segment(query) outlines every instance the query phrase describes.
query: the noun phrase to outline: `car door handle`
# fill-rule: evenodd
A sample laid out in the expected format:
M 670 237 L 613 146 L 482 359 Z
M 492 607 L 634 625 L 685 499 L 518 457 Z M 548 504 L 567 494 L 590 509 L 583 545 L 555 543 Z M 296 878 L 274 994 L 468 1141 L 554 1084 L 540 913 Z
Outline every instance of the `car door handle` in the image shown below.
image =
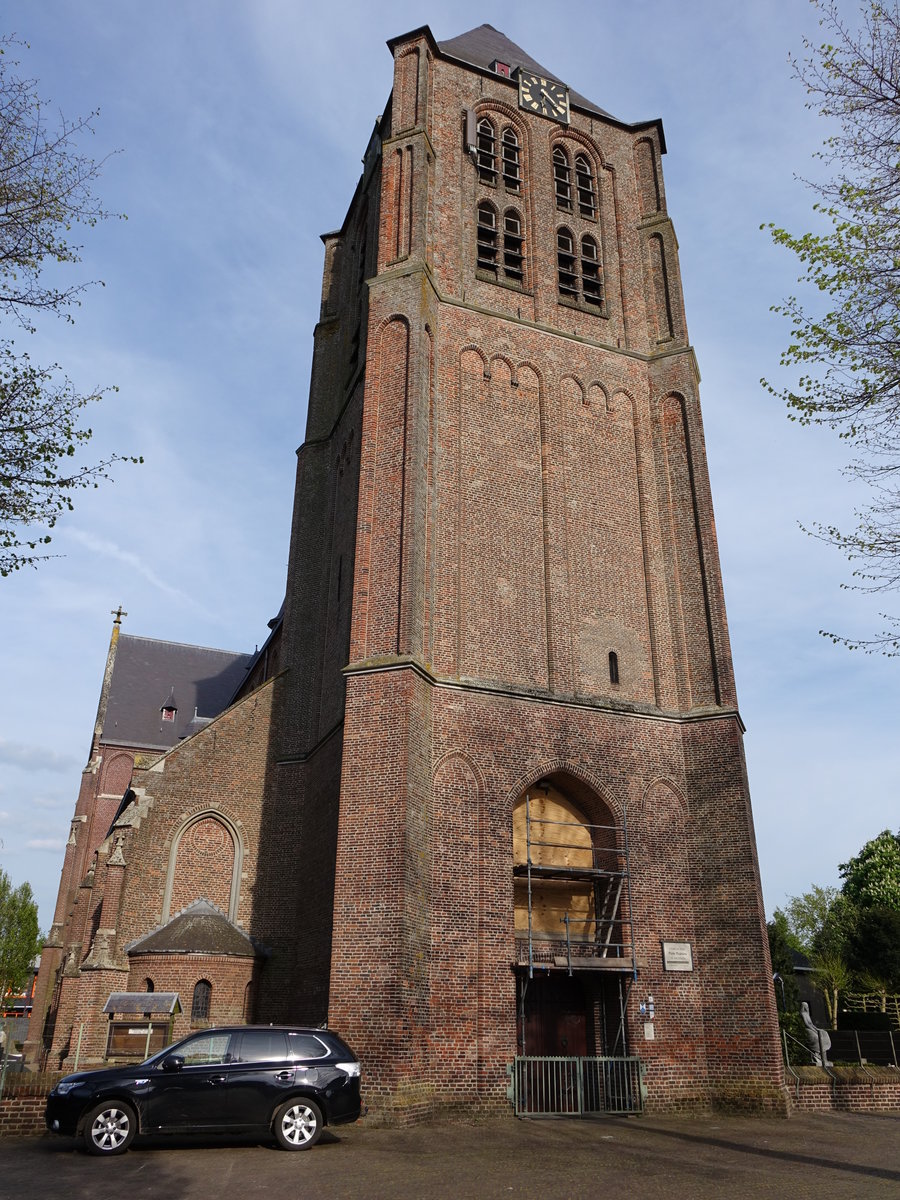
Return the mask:
M 275 1079 L 281 1082 L 292 1082 L 294 1075 L 294 1071 L 285 1070 L 275 1073 Z
M 214 1086 L 220 1084 L 224 1084 L 226 1081 L 226 1076 L 222 1075 L 208 1077 L 207 1081 L 210 1085 Z

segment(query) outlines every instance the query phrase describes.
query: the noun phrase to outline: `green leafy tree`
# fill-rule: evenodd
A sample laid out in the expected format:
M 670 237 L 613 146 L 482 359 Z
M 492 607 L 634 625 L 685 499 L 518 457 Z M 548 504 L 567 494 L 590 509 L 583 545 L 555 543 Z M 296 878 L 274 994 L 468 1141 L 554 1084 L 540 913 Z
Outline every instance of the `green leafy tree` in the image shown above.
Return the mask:
M 793 61 L 794 72 L 807 90 L 809 106 L 831 121 L 835 131 L 819 154 L 831 172 L 823 182 L 810 182 L 822 231 L 799 234 L 769 226 L 774 240 L 799 256 L 810 301 L 791 296 L 776 308 L 791 324 L 791 340 L 781 359 L 794 381 L 784 388 L 762 383 L 786 403 L 791 420 L 830 426 L 854 448 L 847 472 L 868 485 L 870 500 L 857 514 L 858 525 L 851 531 L 816 524 L 810 531 L 840 548 L 853 563 L 854 586 L 875 592 L 900 587 L 900 169 L 900 12 L 897 4 L 872 0 L 861 8 L 859 29 L 848 24 L 836 0 L 813 0 L 825 41 L 804 43 L 807 57 Z M 821 631 L 838 643 L 893 655 L 900 653 L 900 622 L 886 614 L 887 627 L 881 635 L 868 639 L 849 638 Z
M 885 830 L 876 837 L 867 842 L 858 853 L 847 862 L 838 866 L 844 882 L 842 891 L 845 898 L 860 910 L 877 907 L 889 908 L 900 911 L 900 836 Z
M 82 248 L 71 235 L 77 225 L 90 227 L 108 216 L 92 192 L 103 164 L 78 151 L 82 138 L 91 132 L 96 113 L 71 122 L 59 115 L 50 121 L 34 80 L 23 77 L 13 53 L 22 44 L 7 36 L 0 39 L 0 318 L 26 333 L 34 331 L 36 318 L 43 312 L 70 318 L 89 282 L 60 285 L 58 265 L 78 264 Z M 72 508 L 72 495 L 80 488 L 98 486 L 115 462 L 141 460 L 115 454 L 97 463 L 83 463 L 79 454 L 93 434 L 83 422 L 83 410 L 103 395 L 103 388 L 81 395 L 56 367 L 34 366 L 8 334 L 0 337 L 0 576 L 43 560 L 58 515 Z M 43 268 L 53 265 L 49 277 Z
M 785 922 L 776 915 L 775 919 L 766 925 L 773 973 L 780 977 L 781 985 L 776 981 L 775 990 L 779 1008 L 786 1013 L 795 1013 L 799 1007 L 799 989 L 794 970 L 793 947 L 789 940 Z
M 0 999 L 10 991 L 15 992 L 21 990 L 29 979 L 34 958 L 40 949 L 41 943 L 38 925 L 38 913 L 30 885 L 26 882 L 14 889 L 7 873 L 0 868 Z
M 816 981 L 823 993 L 829 1020 L 831 1027 L 835 1028 L 837 1023 L 839 999 L 840 993 L 850 987 L 853 978 L 851 969 L 842 955 L 831 951 L 814 954 L 811 960 Z
M 782 909 L 775 909 L 775 918 L 783 921 L 785 937 L 793 948 L 808 954 L 812 951 L 815 939 L 825 925 L 830 911 L 840 893 L 836 887 L 813 885 L 809 891 L 799 896 L 791 897 Z
M 883 1012 L 885 1007 L 887 994 L 900 991 L 900 909 L 884 907 L 873 907 L 865 910 L 860 914 L 850 954 L 850 964 L 856 972 L 860 984 L 866 991 L 881 993 Z

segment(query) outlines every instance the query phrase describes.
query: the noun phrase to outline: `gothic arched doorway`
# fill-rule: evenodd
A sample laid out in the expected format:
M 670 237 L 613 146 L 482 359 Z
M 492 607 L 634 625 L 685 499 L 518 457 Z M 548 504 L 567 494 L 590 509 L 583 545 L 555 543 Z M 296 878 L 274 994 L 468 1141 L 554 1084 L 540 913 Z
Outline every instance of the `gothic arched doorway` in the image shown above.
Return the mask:
M 625 1002 L 634 970 L 632 947 L 625 831 L 616 823 L 608 806 L 581 782 L 561 773 L 542 779 L 521 795 L 514 808 L 512 822 L 517 985 L 517 1046 L 520 1054 L 532 1056 L 618 1056 L 626 1054 Z

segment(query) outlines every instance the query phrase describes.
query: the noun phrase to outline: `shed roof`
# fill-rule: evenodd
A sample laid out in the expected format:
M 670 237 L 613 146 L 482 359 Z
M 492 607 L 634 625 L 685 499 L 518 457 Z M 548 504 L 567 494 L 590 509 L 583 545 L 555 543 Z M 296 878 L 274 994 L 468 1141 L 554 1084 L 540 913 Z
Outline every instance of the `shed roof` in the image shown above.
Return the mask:
M 111 993 L 102 1011 L 109 1014 L 142 1014 L 163 1013 L 169 1015 L 182 1012 L 179 993 L 165 992 L 128 992 L 124 993 Z

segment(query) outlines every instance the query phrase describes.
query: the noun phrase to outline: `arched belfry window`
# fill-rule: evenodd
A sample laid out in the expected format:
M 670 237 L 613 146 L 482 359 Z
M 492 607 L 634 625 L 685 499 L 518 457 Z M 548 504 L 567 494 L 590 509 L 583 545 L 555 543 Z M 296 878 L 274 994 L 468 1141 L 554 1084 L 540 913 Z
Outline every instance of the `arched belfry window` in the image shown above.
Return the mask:
M 557 207 L 565 211 L 571 211 L 572 205 L 571 169 L 568 157 L 565 151 L 560 145 L 553 150 L 553 166 L 555 197 Z
M 497 158 L 496 131 L 494 125 L 487 117 L 479 120 L 477 127 L 476 153 L 477 169 L 480 182 L 492 185 L 496 184 L 497 176 Z
M 603 304 L 603 297 L 599 250 L 597 241 L 592 235 L 586 235 L 582 238 L 581 249 L 581 275 L 582 295 L 585 302 L 592 305 L 599 306 Z
M 597 214 L 596 194 L 592 169 L 588 158 L 582 154 L 578 154 L 575 159 L 575 172 L 579 211 L 580 215 L 591 219 L 595 218 Z
M 501 140 L 502 172 L 504 184 L 507 190 L 513 192 L 519 192 L 521 188 L 521 171 L 520 150 L 518 136 L 512 127 L 506 127 L 503 132 Z
M 558 287 L 561 298 L 577 299 L 578 293 L 578 283 L 574 237 L 567 228 L 560 228 L 557 235 Z
M 201 979 L 196 984 L 193 990 L 191 1013 L 191 1022 L 196 1023 L 209 1020 L 212 988 L 212 984 L 207 979 Z
M 498 243 L 497 214 L 492 204 L 485 202 L 478 204 L 477 215 L 477 265 L 478 269 L 497 273 L 498 261 Z
M 503 267 L 506 278 L 520 282 L 523 278 L 523 230 L 521 217 L 517 211 L 509 208 L 504 215 L 503 246 Z

